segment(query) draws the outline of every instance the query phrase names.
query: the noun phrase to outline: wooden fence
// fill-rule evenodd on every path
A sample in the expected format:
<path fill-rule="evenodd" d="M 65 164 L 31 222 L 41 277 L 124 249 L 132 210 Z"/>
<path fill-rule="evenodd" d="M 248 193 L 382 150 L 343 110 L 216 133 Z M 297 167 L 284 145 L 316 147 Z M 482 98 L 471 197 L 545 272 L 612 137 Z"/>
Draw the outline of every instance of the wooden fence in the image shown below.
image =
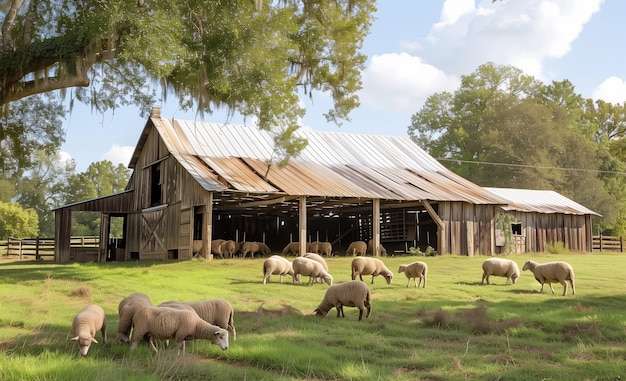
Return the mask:
<path fill-rule="evenodd" d="M 598 251 L 623 252 L 623 240 L 621 236 L 617 237 L 618 236 L 605 236 L 599 235 L 601 236 L 593 236 L 592 241 L 593 251 Z"/>
<path fill-rule="evenodd" d="M 0 256 L 7 256 L 18 257 L 22 259 L 26 256 L 33 256 L 36 260 L 50 259 L 54 259 L 54 252 L 55 242 L 54 238 L 44 238 L 39 237 L 23 239 L 10 238 L 6 241 L 0 241 Z M 97 249 L 99 246 L 99 236 L 84 236 L 82 237 L 70 237 L 70 248 L 92 248 Z"/>

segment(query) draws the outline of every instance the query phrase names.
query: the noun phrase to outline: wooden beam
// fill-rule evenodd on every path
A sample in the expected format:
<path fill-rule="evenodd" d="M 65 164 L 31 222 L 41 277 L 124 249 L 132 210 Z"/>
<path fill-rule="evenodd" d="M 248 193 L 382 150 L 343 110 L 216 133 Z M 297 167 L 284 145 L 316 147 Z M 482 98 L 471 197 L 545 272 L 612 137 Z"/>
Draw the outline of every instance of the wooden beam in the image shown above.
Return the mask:
<path fill-rule="evenodd" d="M 202 235 L 202 248 L 201 255 L 206 259 L 210 261 L 211 257 L 210 253 L 212 237 L 213 203 L 213 192 L 207 192 L 207 197 L 206 197 L 202 215 L 203 220 L 202 225 L 205 229 L 205 234 Z"/>
<path fill-rule="evenodd" d="M 380 250 L 380 199 L 373 199 L 372 218 L 373 239 L 372 248 L 372 255 L 376 257 L 379 256 Z"/>
<path fill-rule="evenodd" d="M 299 201 L 299 255 L 303 257 L 306 252 L 307 234 L 307 208 L 306 203 L 307 199 L 306 196 L 300 196 Z"/>
<path fill-rule="evenodd" d="M 438 246 L 437 250 L 439 254 L 444 254 L 448 250 L 447 246 L 444 241 L 445 241 L 446 237 L 445 235 L 446 233 L 444 221 L 440 218 L 431 205 L 427 200 L 422 200 L 421 203 L 438 226 L 438 232 L 437 234 L 438 238 L 437 243 L 438 241 Z"/>

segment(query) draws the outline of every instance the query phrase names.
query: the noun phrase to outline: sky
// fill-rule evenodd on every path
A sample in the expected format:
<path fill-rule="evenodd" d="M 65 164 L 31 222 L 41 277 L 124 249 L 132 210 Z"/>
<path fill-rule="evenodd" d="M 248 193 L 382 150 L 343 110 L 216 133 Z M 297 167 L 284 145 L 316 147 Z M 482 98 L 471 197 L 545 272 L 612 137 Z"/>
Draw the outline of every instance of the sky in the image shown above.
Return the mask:
<path fill-rule="evenodd" d="M 489 62 L 499 65 L 512 65 L 546 83 L 568 79 L 582 97 L 602 100 L 613 103 L 626 102 L 626 55 L 623 48 L 623 40 L 626 35 L 626 0 L 464 0 L 379 0 L 376 19 L 364 43 L 362 52 L 367 55 L 366 69 L 362 72 L 363 88 L 359 93 L 361 105 L 350 114 L 351 119 L 340 126 L 327 123 L 323 115 L 331 106 L 330 98 L 325 93 L 315 93 L 312 100 L 302 99 L 308 111 L 302 121 L 303 127 L 316 130 L 383 135 L 406 136 L 412 115 L 418 112 L 430 95 L 444 91 L 456 91 L 462 76 L 472 74 L 480 65 Z M 63 125 L 66 132 L 65 143 L 61 149 L 64 157 L 74 159 L 77 171 L 82 172 L 93 162 L 106 160 L 127 165 L 147 119 L 139 116 L 139 110 L 129 107 L 102 114 L 91 111 L 90 106 L 75 106 Z M 162 108 L 162 116 L 167 118 L 194 119 L 222 123 L 253 124 L 239 117 L 229 120 L 224 110 L 200 119 L 194 114 L 181 111 L 171 96 L 167 102 L 155 105 Z"/>

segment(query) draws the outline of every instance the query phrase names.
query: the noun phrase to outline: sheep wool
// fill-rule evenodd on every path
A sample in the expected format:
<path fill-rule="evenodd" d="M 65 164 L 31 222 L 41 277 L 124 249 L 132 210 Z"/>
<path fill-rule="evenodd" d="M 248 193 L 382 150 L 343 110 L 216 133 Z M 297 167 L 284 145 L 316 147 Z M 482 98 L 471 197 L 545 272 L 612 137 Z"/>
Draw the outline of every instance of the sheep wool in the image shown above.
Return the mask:
<path fill-rule="evenodd" d="M 515 284 L 520 275 L 520 271 L 517 263 L 512 260 L 503 258 L 489 258 L 482 263 L 483 274 L 481 283 L 482 285 L 485 281 L 490 285 L 489 279 L 490 275 L 506 277 L 506 285 Z"/>
<path fill-rule="evenodd" d="M 173 340 L 177 343 L 180 350 L 185 354 L 185 340 L 207 339 L 224 350 L 228 350 L 228 331 L 215 325 L 208 323 L 199 317 L 198 314 L 192 311 L 175 309 L 168 307 L 149 306 L 142 309 L 136 312 L 133 318 L 135 329 L 131 343 L 131 350 L 135 349 L 139 341 L 146 335 L 152 339 L 167 340 Z M 158 350 L 151 339 L 150 343 L 153 351 L 158 352 Z"/>
<path fill-rule="evenodd" d="M 355 280 L 357 275 L 358 275 L 361 281 L 363 281 L 362 275 L 372 275 L 371 283 L 373 284 L 375 276 L 382 275 L 386 280 L 388 284 L 391 284 L 394 276 L 393 272 L 390 271 L 380 259 L 368 257 L 357 257 L 352 260 L 351 266 L 352 272 L 352 280 Z"/>
<path fill-rule="evenodd" d="M 563 296 L 567 295 L 568 285 L 567 280 L 570 284 L 572 289 L 572 294 L 575 294 L 574 270 L 571 265 L 566 262 L 560 261 L 541 264 L 531 260 L 527 260 L 523 266 L 523 270 L 529 270 L 533 273 L 535 278 L 541 285 L 541 292 L 543 292 L 545 282 L 549 285 L 553 295 L 555 292 L 552 283 L 560 283 L 564 286 Z"/>
<path fill-rule="evenodd" d="M 263 264 L 263 284 L 269 282 L 271 275 L 279 275 L 281 285 L 283 282 L 283 275 L 291 275 L 293 278 L 293 268 L 291 262 L 287 259 L 278 255 L 273 255 L 265 260 Z"/>
<path fill-rule="evenodd" d="M 209 323 L 230 331 L 233 336 L 233 340 L 236 340 L 236 330 L 234 326 L 234 310 L 231 304 L 227 301 L 223 299 L 211 299 L 209 300 L 187 302 L 182 302 L 175 300 L 164 302 L 159 305 L 161 307 L 168 307 L 183 310 L 194 311 L 200 318 Z"/>
<path fill-rule="evenodd" d="M 332 285 L 333 281 L 333 277 L 326 271 L 321 263 L 309 258 L 303 257 L 296 257 L 292 263 L 294 274 L 294 284 L 296 281 L 300 284 L 302 284 L 301 279 L 301 275 L 309 276 L 309 285 L 313 284 L 314 280 L 319 277 L 325 281 L 328 285 Z"/>
<path fill-rule="evenodd" d="M 407 278 L 407 287 L 409 287 L 411 278 L 412 278 L 417 289 L 423 280 L 423 288 L 425 288 L 426 284 L 428 268 L 426 262 L 416 261 L 409 264 L 400 264 L 398 272 L 400 273 L 404 272 Z M 419 278 L 419 283 L 417 283 L 417 278 Z"/>
<path fill-rule="evenodd" d="M 153 305 L 150 299 L 145 293 L 133 293 L 126 297 L 119 303 L 118 308 L 119 319 L 116 340 L 119 343 L 129 343 L 132 331 L 133 323 L 132 319 L 135 312 L 142 308 Z"/>
<path fill-rule="evenodd" d="M 346 256 L 362 256 L 366 254 L 367 248 L 367 244 L 363 241 L 354 241 L 349 245 L 347 250 L 346 251 Z"/>
<path fill-rule="evenodd" d="M 95 338 L 96 332 L 101 331 L 103 341 L 106 345 L 107 340 L 106 335 L 107 322 L 104 310 L 98 305 L 92 304 L 81 310 L 73 319 L 71 331 L 73 336 L 70 340 L 76 341 L 80 352 L 84 356 L 86 356 L 92 343 L 99 343 Z"/>
<path fill-rule="evenodd" d="M 337 317 L 345 317 L 343 309 L 344 306 L 359 308 L 359 316 L 358 321 L 362 320 L 364 310 L 367 309 L 366 318 L 369 317 L 371 312 L 370 291 L 367 285 L 360 281 L 353 280 L 338 284 L 333 285 L 328 288 L 322 301 L 315 310 L 316 315 L 324 318 L 333 307 L 337 309 Z"/>

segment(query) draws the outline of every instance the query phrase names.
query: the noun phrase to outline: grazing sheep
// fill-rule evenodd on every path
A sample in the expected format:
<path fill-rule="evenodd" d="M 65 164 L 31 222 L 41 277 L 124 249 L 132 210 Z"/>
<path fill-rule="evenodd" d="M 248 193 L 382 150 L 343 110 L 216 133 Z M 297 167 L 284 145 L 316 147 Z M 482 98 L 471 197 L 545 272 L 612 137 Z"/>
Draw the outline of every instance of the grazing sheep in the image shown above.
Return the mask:
<path fill-rule="evenodd" d="M 332 285 L 333 281 L 333 277 L 325 270 L 321 263 L 309 258 L 301 257 L 296 257 L 292 263 L 294 273 L 293 278 L 295 283 L 297 279 L 299 284 L 302 284 L 301 279 L 301 275 L 309 276 L 309 285 L 313 284 L 315 278 L 319 277 L 323 279 L 328 285 Z"/>
<path fill-rule="evenodd" d="M 423 279 L 423 288 L 427 287 L 426 286 L 428 267 L 426 263 L 420 261 L 416 261 L 409 264 L 400 264 L 398 272 L 400 273 L 404 272 L 407 278 L 407 287 L 409 287 L 410 281 L 412 277 L 416 288 L 417 289 L 422 282 Z M 417 278 L 419 278 L 419 283 L 417 283 Z"/>
<path fill-rule="evenodd" d="M 254 258 L 254 253 L 259 253 L 263 256 L 268 255 L 272 252 L 267 245 L 263 243 L 259 242 L 243 242 L 241 250 L 243 258 L 247 258 L 246 257 L 249 253 L 251 258 Z"/>
<path fill-rule="evenodd" d="M 356 280 L 357 274 L 362 282 L 362 275 L 372 275 L 372 279 L 371 283 L 373 284 L 375 276 L 382 275 L 386 280 L 388 284 L 391 284 L 394 276 L 393 274 L 385 265 L 380 259 L 368 257 L 357 257 L 352 260 L 351 268 L 352 270 L 352 280 Z"/>
<path fill-rule="evenodd" d="M 552 283 L 556 283 L 557 282 L 562 284 L 564 288 L 563 297 L 567 294 L 568 287 L 567 282 L 569 280 L 572 290 L 572 294 L 575 294 L 574 275 L 574 271 L 571 265 L 566 262 L 560 261 L 541 264 L 531 260 L 527 260 L 523 266 L 523 270 L 529 270 L 533 273 L 535 278 L 542 286 L 541 290 L 543 293 L 544 284 L 548 283 L 553 294 L 555 293 Z"/>
<path fill-rule="evenodd" d="M 220 239 L 213 239 L 215 240 L 211 240 L 211 254 L 215 255 L 219 255 L 223 260 L 224 256 L 221 250 L 221 246 L 224 242 L 226 240 Z"/>
<path fill-rule="evenodd" d="M 315 242 L 307 243 L 307 252 L 314 253 L 319 253 L 319 246 L 321 242 L 317 241 L 313 241 Z"/>
<path fill-rule="evenodd" d="M 347 250 L 346 251 L 346 256 L 361 256 L 366 254 L 367 248 L 367 244 L 363 241 L 354 241 L 349 245 Z"/>
<path fill-rule="evenodd" d="M 307 253 L 303 256 L 306 258 L 312 259 L 322 264 L 323 268 L 328 272 L 328 266 L 326 262 L 322 256 L 318 254 L 310 252 L 311 253 Z M 323 281 L 319 278 L 315 278 L 315 282 L 323 283 Z"/>
<path fill-rule="evenodd" d="M 135 332 L 134 333 L 131 342 L 131 350 L 135 349 L 140 339 L 147 335 L 152 339 L 167 340 L 174 340 L 178 344 L 178 348 L 185 354 L 185 340 L 207 339 L 224 350 L 228 349 L 228 331 L 205 321 L 195 312 L 167 307 L 162 307 L 150 306 L 142 309 L 136 312 L 133 318 Z M 153 350 L 159 352 L 151 339 L 150 343 Z"/>
<path fill-rule="evenodd" d="M 91 343 L 98 343 L 94 335 L 99 331 L 101 332 L 103 341 L 106 345 L 107 340 L 106 333 L 107 323 L 104 310 L 98 305 L 92 304 L 83 309 L 74 317 L 71 330 L 72 337 L 70 340 L 76 341 L 80 352 L 84 356 L 86 356 L 90 347 Z"/>
<path fill-rule="evenodd" d="M 373 254 L 374 250 L 373 249 L 373 244 L 374 240 L 372 239 L 368 240 L 367 249 L 366 253 Z M 387 256 L 387 252 L 385 248 L 384 248 L 382 244 L 379 244 L 379 251 L 378 255 L 386 257 Z"/>
<path fill-rule="evenodd" d="M 292 264 L 289 260 L 285 258 L 278 255 L 273 255 L 265 260 L 263 264 L 263 284 L 269 282 L 271 275 L 280 275 L 280 283 L 284 282 L 283 281 L 283 275 L 291 275 L 293 279 L 294 274 Z"/>
<path fill-rule="evenodd" d="M 160 304 L 159 306 L 195 311 L 202 320 L 232 332 L 233 340 L 236 340 L 236 331 L 234 325 L 234 310 L 231 304 L 227 301 L 223 299 L 211 299 L 207 300 L 189 302 L 169 301 Z"/>
<path fill-rule="evenodd" d="M 282 255 L 284 256 L 289 255 L 294 255 L 298 256 L 300 252 L 299 247 L 299 242 L 292 242 L 288 244 L 287 244 L 282 251 Z M 306 252 L 310 251 L 310 247 L 311 245 L 310 243 L 306 243 Z"/>
<path fill-rule="evenodd" d="M 152 306 L 152 303 L 149 297 L 143 293 L 133 293 L 126 297 L 119 303 L 118 308 L 119 319 L 116 340 L 119 343 L 129 343 L 133 324 L 132 318 L 136 311 L 147 306 Z"/>
<path fill-rule="evenodd" d="M 225 240 L 220 246 L 220 251 L 223 257 L 229 258 L 233 257 L 236 251 L 237 246 L 234 240 Z"/>
<path fill-rule="evenodd" d="M 332 257 L 332 244 L 329 242 L 320 242 L 318 246 L 318 250 L 317 253 L 321 255 L 325 255 L 327 257 Z"/>
<path fill-rule="evenodd" d="M 511 284 L 509 283 L 515 284 L 520 275 L 520 271 L 517 263 L 512 260 L 501 258 L 489 258 L 483 262 L 482 266 L 483 270 L 483 274 L 481 284 L 483 284 L 486 279 L 487 284 L 490 284 L 489 279 L 490 275 L 499 276 L 507 277 L 506 284 L 507 285 Z"/>
<path fill-rule="evenodd" d="M 364 309 L 367 308 L 366 318 L 370 316 L 371 310 L 370 295 L 370 291 L 367 285 L 360 281 L 353 280 L 331 286 L 328 288 L 322 301 L 315 310 L 316 316 L 325 317 L 334 306 L 337 310 L 337 317 L 345 317 L 343 309 L 344 306 L 359 308 L 359 322 L 362 318 Z"/>

